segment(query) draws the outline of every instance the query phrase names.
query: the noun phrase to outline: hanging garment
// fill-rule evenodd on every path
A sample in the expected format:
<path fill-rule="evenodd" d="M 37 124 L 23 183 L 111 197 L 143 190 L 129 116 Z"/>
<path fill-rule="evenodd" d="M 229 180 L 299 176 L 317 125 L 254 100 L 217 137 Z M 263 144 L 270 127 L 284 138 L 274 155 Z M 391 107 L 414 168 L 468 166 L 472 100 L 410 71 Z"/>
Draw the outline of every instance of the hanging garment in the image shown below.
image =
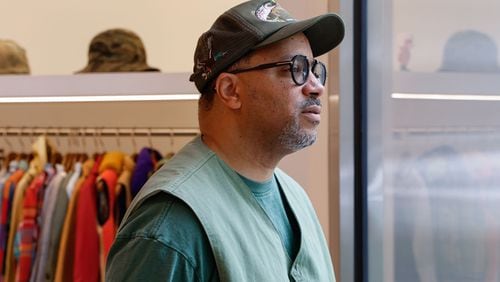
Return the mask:
<path fill-rule="evenodd" d="M 60 244 L 64 222 L 66 216 L 71 194 L 73 193 L 74 187 L 81 174 L 82 169 L 82 165 L 80 162 L 76 162 L 73 166 L 73 173 L 68 178 L 67 184 L 60 187 L 57 197 L 57 207 L 54 212 L 52 222 L 50 227 L 51 231 L 49 241 L 49 246 L 46 261 L 45 268 L 43 269 L 46 280 L 51 281 L 55 279 L 56 268 L 58 259 L 58 252 Z"/>
<path fill-rule="evenodd" d="M 134 171 L 132 175 L 131 185 L 131 189 L 132 197 L 136 197 L 135 196 L 153 173 L 155 170 L 156 163 L 162 159 L 162 157 L 160 153 L 152 148 L 146 147 L 142 149 L 137 157 L 136 164 Z"/>
<path fill-rule="evenodd" d="M 118 179 L 118 183 L 117 183 L 115 191 L 116 199 L 116 208 L 115 217 L 116 223 L 118 227 L 127 209 L 131 202 L 132 198 L 130 187 L 130 183 L 135 164 L 130 156 L 125 156 L 123 166 L 123 170 Z"/>
<path fill-rule="evenodd" d="M 67 182 L 69 178 L 67 173 L 66 173 L 62 164 L 56 164 L 56 174 L 48 184 L 45 190 L 44 200 L 40 217 L 40 227 L 39 246 L 34 261 L 32 273 L 32 280 L 37 281 L 42 281 L 45 276 L 44 270 L 46 266 L 48 253 L 50 248 L 50 233 L 54 231 L 51 228 L 51 224 L 55 210 L 61 208 L 57 202 L 57 195 L 62 186 Z"/>
<path fill-rule="evenodd" d="M 25 193 L 25 191 L 36 176 L 43 171 L 48 160 L 48 156 L 54 151 L 53 147 L 44 136 L 40 136 L 32 145 L 33 159 L 30 161 L 29 168 L 19 182 L 15 190 L 12 205 L 11 217 L 9 235 L 7 243 L 7 247 L 5 257 L 5 275 L 4 277 L 6 281 L 14 281 L 15 279 L 17 261 L 14 255 L 14 240 L 17 229 L 16 228 L 19 224 L 22 218 L 22 205 Z"/>
<path fill-rule="evenodd" d="M 45 265 L 41 268 L 41 272 L 44 276 L 45 281 L 53 281 L 54 279 L 56 263 L 57 263 L 57 255 L 60 239 L 61 234 L 69 200 L 66 189 L 67 185 L 61 185 L 57 191 L 56 200 L 56 207 L 52 214 L 52 219 L 48 228 L 52 229 L 49 233 L 47 250 L 46 255 L 46 260 Z M 71 176 L 67 176 L 66 179 L 71 178 Z M 66 182 L 69 183 L 69 180 Z"/>
<path fill-rule="evenodd" d="M 99 169 L 100 173 L 96 185 L 96 197 L 97 222 L 98 224 L 95 229 L 99 236 L 100 248 L 99 247 L 100 276 L 102 281 L 104 281 L 105 262 L 106 260 L 107 254 L 116 234 L 117 226 L 115 220 L 115 190 L 117 183 L 118 175 L 120 175 L 124 166 L 125 155 L 121 152 L 110 152 L 105 154 L 105 155 Z"/>
<path fill-rule="evenodd" d="M 113 242 L 116 234 L 117 226 L 115 220 L 115 189 L 117 182 L 118 174 L 112 169 L 107 169 L 99 175 L 96 187 L 97 205 L 97 211 L 98 225 L 95 227 L 99 236 L 100 246 L 99 253 L 100 271 L 101 281 L 104 281 L 104 274 L 106 257 Z"/>
<path fill-rule="evenodd" d="M 21 179 L 25 172 L 23 170 L 19 169 L 12 174 L 7 180 L 4 185 L 4 188 L 2 196 L 2 208 L 0 222 L 0 266 L 2 269 L 2 275 L 5 274 L 5 266 L 6 252 L 8 237 L 10 229 L 10 223 L 11 207 L 14 194 L 15 188 Z"/>
<path fill-rule="evenodd" d="M 39 214 L 43 199 L 43 195 L 44 183 L 48 173 L 42 172 L 31 182 L 30 186 L 26 189 L 23 201 L 23 218 L 17 230 L 16 238 L 20 243 L 19 250 L 20 250 L 16 272 L 16 281 L 20 282 L 29 281 L 31 271 L 32 263 L 34 259 L 38 240 L 39 226 L 36 219 Z"/>
<path fill-rule="evenodd" d="M 94 159 L 89 159 L 82 165 L 82 174 L 76 183 L 73 189 L 65 218 L 58 252 L 55 279 L 56 282 L 72 281 L 73 277 L 73 273 L 75 252 L 75 240 L 76 210 L 76 206 L 81 187 L 90 173 L 94 165 Z"/>
<path fill-rule="evenodd" d="M 23 176 L 14 190 L 14 194 L 11 207 L 10 225 L 7 242 L 7 247 L 5 253 L 5 272 L 4 281 L 14 281 L 15 279 L 16 268 L 17 262 L 14 255 L 14 243 L 15 235 L 17 230 L 15 227 L 19 225 L 22 217 L 22 205 L 24 197 L 25 191 L 39 172 L 39 168 L 31 163 L 30 168 Z"/>
<path fill-rule="evenodd" d="M 73 173 L 66 186 L 66 191 L 68 199 L 71 198 L 72 192 L 76 185 L 76 183 L 80 178 L 82 174 L 82 169 L 83 165 L 82 162 L 76 162 L 73 167 Z"/>
<path fill-rule="evenodd" d="M 97 221 L 97 214 L 95 206 L 96 200 L 96 193 L 95 184 L 98 176 L 99 166 L 103 156 L 97 156 L 91 172 L 82 185 L 79 194 L 76 207 L 75 236 L 75 252 L 73 270 L 73 277 L 72 281 L 79 282 L 99 282 L 99 238 L 96 231 Z"/>

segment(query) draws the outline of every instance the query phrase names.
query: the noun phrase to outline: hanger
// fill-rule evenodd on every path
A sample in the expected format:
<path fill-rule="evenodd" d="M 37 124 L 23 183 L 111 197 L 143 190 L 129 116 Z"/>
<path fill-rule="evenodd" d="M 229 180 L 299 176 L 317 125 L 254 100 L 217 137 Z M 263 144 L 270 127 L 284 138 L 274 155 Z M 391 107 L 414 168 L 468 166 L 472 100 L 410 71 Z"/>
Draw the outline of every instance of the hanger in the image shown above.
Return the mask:
<path fill-rule="evenodd" d="M 106 151 L 105 145 L 102 139 L 102 128 L 95 128 L 94 131 L 94 139 L 95 151 L 93 155 L 93 157 L 96 161 L 99 156 L 104 154 Z"/>
<path fill-rule="evenodd" d="M 153 144 L 151 134 L 152 136 L 152 130 L 151 128 L 147 128 L 148 140 L 149 146 L 152 150 L 153 148 Z"/>
<path fill-rule="evenodd" d="M 87 145 L 85 139 L 85 135 L 86 129 L 84 128 L 79 128 L 78 133 L 78 134 L 80 138 L 81 149 L 81 153 L 79 155 L 79 160 L 82 164 L 83 163 L 88 160 L 89 157 L 88 156 Z"/>
<path fill-rule="evenodd" d="M 102 149 L 102 153 L 108 152 L 107 151 L 107 149 L 105 144 L 103 140 L 103 132 L 104 128 L 100 128 L 99 131 L 99 140 L 98 138 L 101 147 Z"/>
<path fill-rule="evenodd" d="M 0 148 L 0 169 L 4 169 L 2 168 L 8 169 L 8 162 L 6 160 L 5 152 L 3 148 Z M 2 139 L 5 139 L 3 130 L 2 133 Z"/>
<path fill-rule="evenodd" d="M 13 150 L 13 147 L 11 143 L 8 139 L 7 132 L 7 130 L 9 129 L 5 128 L 4 129 L 2 132 L 2 140 L 6 143 L 8 151 L 7 150 L 8 153 L 6 157 L 5 156 L 4 164 L 7 170 L 8 168 L 9 170 L 9 165 L 11 161 L 14 161 L 17 157 L 17 152 L 16 154 Z"/>
<path fill-rule="evenodd" d="M 133 127 L 131 133 L 131 139 L 133 150 L 133 152 L 131 156 L 133 161 L 136 162 L 138 154 L 138 150 L 136 141 L 135 136 L 136 138 L 136 129 L 137 128 Z"/>
<path fill-rule="evenodd" d="M 20 149 L 21 154 L 24 153 L 25 153 L 26 147 L 24 141 L 22 137 L 22 132 L 23 134 L 24 127 L 21 127 L 19 131 L 18 132 L 18 143 L 20 144 L 21 150 Z"/>
<path fill-rule="evenodd" d="M 120 132 L 119 128 L 114 129 L 116 130 L 115 135 L 116 133 L 116 142 L 118 150 L 118 151 L 122 151 L 120 139 Z"/>
<path fill-rule="evenodd" d="M 21 147 L 20 152 L 17 157 L 18 162 L 19 161 L 24 160 L 28 162 L 29 163 L 33 157 L 33 154 L 30 155 L 30 153 L 26 148 L 25 142 L 24 141 L 22 137 L 24 129 L 22 126 L 18 132 L 18 141 Z"/>
<path fill-rule="evenodd" d="M 175 155 L 174 146 L 174 131 L 171 127 L 169 130 L 170 147 L 170 151 L 165 155 L 165 157 L 167 160 L 171 158 Z"/>
<path fill-rule="evenodd" d="M 75 156 L 73 149 L 73 146 L 71 138 L 71 131 L 68 131 L 67 136 L 66 134 L 67 142 L 67 150 L 65 155 L 64 156 L 63 164 L 65 172 L 66 171 L 67 172 L 71 171 L 73 164 Z"/>
<path fill-rule="evenodd" d="M 9 150 L 9 152 L 13 152 L 14 150 L 13 151 L 13 146 L 11 142 L 9 141 L 8 134 L 8 127 L 5 127 L 3 131 L 2 132 L 2 137 L 5 137 L 3 138 L 2 138 L 5 142 L 6 143 Z"/>

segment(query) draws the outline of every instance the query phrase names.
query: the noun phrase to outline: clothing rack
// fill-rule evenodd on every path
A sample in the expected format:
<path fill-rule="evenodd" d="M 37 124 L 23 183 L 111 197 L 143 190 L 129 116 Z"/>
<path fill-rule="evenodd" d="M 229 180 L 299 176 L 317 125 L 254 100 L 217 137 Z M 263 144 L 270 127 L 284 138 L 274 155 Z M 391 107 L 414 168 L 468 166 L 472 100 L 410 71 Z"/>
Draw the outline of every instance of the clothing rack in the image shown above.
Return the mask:
<path fill-rule="evenodd" d="M 26 127 L 22 126 L 20 127 L 0 127 L 0 141 L 4 141 L 10 151 L 16 148 L 23 151 L 29 150 L 28 144 L 32 144 L 35 137 L 42 136 L 50 137 L 54 139 L 56 147 L 62 152 L 68 152 L 74 150 L 90 150 L 107 151 L 108 148 L 114 148 L 122 151 L 137 152 L 139 147 L 139 143 L 144 143 L 145 138 L 149 147 L 168 147 L 170 151 L 175 151 L 174 139 L 178 137 L 188 138 L 196 136 L 200 134 L 199 128 L 161 127 Z M 153 144 L 153 137 L 165 137 L 161 143 Z M 130 142 L 123 142 L 123 136 Z M 91 142 L 84 141 L 88 138 L 91 138 Z M 15 142 L 11 142 L 12 138 L 17 139 Z M 24 138 L 30 138 L 29 142 Z M 67 142 L 61 142 L 64 138 Z M 114 139 L 115 141 L 110 143 Z M 138 141 L 142 139 L 142 142 Z"/>
<path fill-rule="evenodd" d="M 82 137 L 159 137 L 163 136 L 168 137 L 193 137 L 201 133 L 198 128 L 186 128 L 150 127 L 0 127 L 0 136 L 2 137 L 6 136 L 13 137 L 31 136 L 32 137 L 41 135 L 59 137 L 73 137 L 75 138 Z"/>

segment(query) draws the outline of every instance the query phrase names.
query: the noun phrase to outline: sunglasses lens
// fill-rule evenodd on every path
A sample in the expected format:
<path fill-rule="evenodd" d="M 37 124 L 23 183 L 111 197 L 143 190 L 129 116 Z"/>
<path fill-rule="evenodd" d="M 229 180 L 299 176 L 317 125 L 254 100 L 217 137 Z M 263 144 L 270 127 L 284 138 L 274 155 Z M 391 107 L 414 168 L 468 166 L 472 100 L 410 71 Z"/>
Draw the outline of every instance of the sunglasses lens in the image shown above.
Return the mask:
<path fill-rule="evenodd" d="M 326 81 L 327 72 L 326 71 L 326 67 L 322 62 L 316 61 L 316 62 L 313 66 L 312 72 L 318 79 L 322 85 L 325 85 Z"/>
<path fill-rule="evenodd" d="M 294 56 L 292 63 L 292 72 L 293 80 L 294 80 L 296 84 L 301 85 L 305 83 L 306 82 L 309 70 L 309 63 L 306 56 Z"/>

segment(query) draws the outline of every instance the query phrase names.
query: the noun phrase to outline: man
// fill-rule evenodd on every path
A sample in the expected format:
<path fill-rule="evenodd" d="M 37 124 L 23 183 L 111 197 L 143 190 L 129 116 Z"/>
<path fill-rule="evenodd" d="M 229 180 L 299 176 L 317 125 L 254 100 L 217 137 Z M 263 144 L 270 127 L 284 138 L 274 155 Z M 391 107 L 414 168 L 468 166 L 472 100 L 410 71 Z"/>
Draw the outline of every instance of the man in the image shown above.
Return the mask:
<path fill-rule="evenodd" d="M 326 242 L 312 205 L 301 187 L 282 171 L 276 168 L 280 160 L 287 155 L 312 144 L 315 140 L 321 109 L 319 98 L 323 93 L 326 74 L 325 66 L 312 58 L 329 51 L 339 44 L 344 34 L 343 22 L 336 14 L 329 14 L 303 21 L 296 21 L 274 1 L 256 0 L 240 4 L 221 15 L 210 29 L 200 37 L 195 53 L 195 65 L 191 79 L 202 94 L 199 103 L 199 119 L 201 135 L 182 149 L 145 184 L 129 209 L 107 260 L 107 281 L 335 281 L 334 274 Z"/>

